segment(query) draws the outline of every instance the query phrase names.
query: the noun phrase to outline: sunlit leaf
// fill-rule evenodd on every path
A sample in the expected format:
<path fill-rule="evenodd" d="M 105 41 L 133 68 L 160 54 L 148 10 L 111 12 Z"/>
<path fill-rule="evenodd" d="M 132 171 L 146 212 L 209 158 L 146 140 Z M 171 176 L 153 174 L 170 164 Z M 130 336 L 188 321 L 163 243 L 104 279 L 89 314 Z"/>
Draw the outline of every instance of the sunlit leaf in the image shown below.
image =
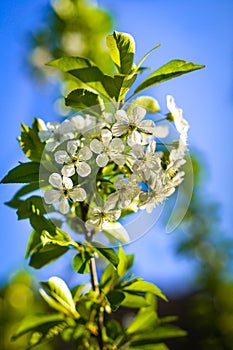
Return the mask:
<path fill-rule="evenodd" d="M 42 243 L 38 250 L 32 253 L 30 258 L 29 265 L 37 269 L 39 269 L 44 266 L 52 262 L 57 259 L 68 251 L 69 249 L 68 247 L 64 247 L 57 245 L 53 244 L 47 245 L 43 247 Z"/>
<path fill-rule="evenodd" d="M 204 68 L 204 65 L 197 65 L 191 62 L 187 62 L 183 60 L 177 60 L 179 59 L 175 60 L 172 60 L 167 63 L 158 69 L 150 75 L 138 86 L 134 92 L 134 94 L 138 93 L 145 89 L 168 80 L 179 76 L 193 71 L 199 69 Z"/>
<path fill-rule="evenodd" d="M 51 328 L 55 325 L 59 324 L 65 320 L 64 315 L 60 314 L 50 314 L 46 315 L 35 315 L 26 317 L 21 323 L 19 327 L 12 337 L 13 341 L 14 340 L 26 333 L 30 332 L 31 331 L 38 331 L 42 333 L 43 333 L 44 327 L 43 329 L 44 325 L 48 331 Z"/>
<path fill-rule="evenodd" d="M 89 253 L 85 251 L 83 252 L 81 252 L 74 256 L 73 260 L 72 261 L 72 266 L 75 271 L 81 274 L 85 274 L 89 272 L 90 272 L 89 262 L 91 257 Z"/>
<path fill-rule="evenodd" d="M 126 74 L 130 74 L 132 70 L 134 62 L 135 44 L 133 37 L 130 34 L 121 32 L 114 31 L 114 33 L 110 35 L 108 35 L 106 41 L 108 48 L 109 48 L 111 57 L 119 73 Z"/>
<path fill-rule="evenodd" d="M 87 90 L 83 89 L 76 89 L 69 93 L 69 95 L 65 98 L 65 102 L 66 106 L 68 106 L 77 110 L 80 111 L 84 110 L 88 108 L 89 109 L 94 106 L 93 111 L 96 112 L 100 113 L 101 112 L 101 108 L 99 104 L 100 103 L 99 96 L 96 94 Z"/>
<path fill-rule="evenodd" d="M 96 252 L 103 258 L 108 261 L 116 268 L 119 262 L 119 258 L 114 250 L 114 249 L 106 247 L 98 243 L 99 244 L 95 244 L 94 241 L 91 245 L 95 252 Z"/>
<path fill-rule="evenodd" d="M 1 183 L 39 183 L 39 172 L 40 164 L 36 162 L 30 162 L 26 163 L 22 163 L 8 172 L 8 173 L 1 181 Z"/>
<path fill-rule="evenodd" d="M 166 297 L 158 287 L 151 283 L 144 281 L 136 281 L 131 284 L 124 287 L 124 290 L 133 293 L 147 293 L 149 292 L 167 301 L 167 299 Z"/>
<path fill-rule="evenodd" d="M 60 278 L 55 276 L 50 278 L 47 282 L 42 282 L 40 283 L 43 288 L 44 289 L 40 289 L 40 292 L 43 298 L 47 301 L 49 305 L 58 310 L 64 312 L 69 315 L 76 317 L 79 317 L 78 313 L 76 310 L 75 304 L 71 293 L 68 287 L 64 281 Z"/>
<path fill-rule="evenodd" d="M 152 328 L 158 323 L 158 317 L 155 311 L 145 308 L 144 308 L 139 311 L 134 319 L 131 324 L 130 324 L 126 330 L 127 335 L 128 334 L 141 333 L 146 331 L 147 332 Z"/>
<path fill-rule="evenodd" d="M 160 108 L 158 102 L 153 98 L 149 96 L 140 96 L 132 101 L 127 108 L 127 112 L 128 114 L 132 114 L 133 109 L 137 106 L 140 106 L 146 109 L 147 113 L 155 113 L 160 111 Z"/>
<path fill-rule="evenodd" d="M 38 135 L 39 130 L 41 130 L 41 121 L 36 118 L 34 118 L 32 126 L 32 128 L 29 127 L 23 123 L 21 125 L 21 135 L 19 138 L 20 145 L 26 156 L 33 161 L 40 162 L 44 148 L 45 144 L 41 142 L 41 141 Z"/>

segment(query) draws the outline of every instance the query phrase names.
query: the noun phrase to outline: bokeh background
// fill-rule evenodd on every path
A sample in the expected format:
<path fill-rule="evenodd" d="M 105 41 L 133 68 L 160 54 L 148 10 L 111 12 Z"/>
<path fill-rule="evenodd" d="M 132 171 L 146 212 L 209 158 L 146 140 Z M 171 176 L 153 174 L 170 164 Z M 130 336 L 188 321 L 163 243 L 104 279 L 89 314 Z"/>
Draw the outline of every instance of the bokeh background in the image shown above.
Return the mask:
<path fill-rule="evenodd" d="M 161 306 L 161 310 L 166 314 L 166 308 L 173 307 L 175 313 L 180 315 L 181 325 L 190 331 L 189 343 L 172 344 L 173 348 L 191 348 L 192 343 L 195 349 L 233 349 L 233 335 L 232 231 L 233 160 L 232 153 L 233 107 L 233 2 L 229 0 L 188 2 L 184 0 L 127 0 L 72 1 L 79 3 L 79 10 L 69 23 L 69 0 L 56 1 L 51 5 L 49 0 L 39 0 L 35 2 L 28 0 L 2 2 L 0 12 L 0 38 L 1 102 L 2 112 L 0 133 L 1 151 L 0 179 L 19 161 L 25 160 L 16 139 L 20 132 L 20 122 L 30 124 L 34 116 L 47 120 L 61 120 L 63 111 L 57 98 L 62 96 L 65 89 L 48 67 L 45 71 L 42 64 L 65 53 L 88 56 L 98 63 L 108 65 L 103 59 L 104 51 L 104 36 L 114 29 L 131 33 L 136 41 L 136 62 L 156 43 L 162 44 L 147 60 L 146 64 L 154 69 L 172 59 L 178 58 L 206 65 L 205 69 L 171 80 L 147 91 L 158 100 L 162 109 L 166 110 L 166 94 L 173 95 L 190 123 L 189 141 L 194 167 L 195 181 L 194 194 L 188 213 L 179 228 L 169 234 L 165 233 L 166 215 L 140 239 L 126 247 L 127 253 L 135 253 L 135 273 L 157 284 L 173 301 L 167 306 Z M 26 221 L 17 222 L 17 214 L 3 203 L 11 199 L 17 187 L 13 185 L 0 185 L 1 244 L 0 285 L 3 289 L 13 274 L 23 268 L 40 281 L 55 274 L 64 278 L 70 270 L 69 259 L 65 258 L 39 271 L 32 271 L 23 260 L 31 227 Z M 22 284 L 30 285 L 27 278 L 22 278 Z M 77 277 L 73 274 L 69 280 L 74 281 Z M 97 48 L 99 41 L 103 44 Z"/>

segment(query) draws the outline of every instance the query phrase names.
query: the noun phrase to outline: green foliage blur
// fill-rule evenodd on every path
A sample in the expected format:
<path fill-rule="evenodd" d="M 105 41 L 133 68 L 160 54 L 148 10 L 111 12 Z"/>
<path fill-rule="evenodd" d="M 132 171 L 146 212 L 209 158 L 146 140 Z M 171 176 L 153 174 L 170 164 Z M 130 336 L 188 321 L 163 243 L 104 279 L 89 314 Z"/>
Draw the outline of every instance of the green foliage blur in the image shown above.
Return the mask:
<path fill-rule="evenodd" d="M 16 331 L 22 319 L 26 316 L 32 315 L 35 313 L 41 313 L 46 311 L 46 304 L 38 297 L 33 279 L 27 272 L 18 272 L 11 278 L 6 286 L 0 290 L 0 350 L 12 350 L 25 349 L 28 341 L 28 334 L 18 339 L 14 342 L 11 341 L 12 334 Z M 53 348 L 48 344 L 38 347 L 38 350 L 50 350 Z"/>
<path fill-rule="evenodd" d="M 188 332 L 188 337 L 175 346 L 176 342 L 174 339 L 174 349 L 190 349 L 213 350 L 233 350 L 233 290 L 232 269 L 231 265 L 233 248 L 233 241 L 221 228 L 221 222 L 219 213 L 220 207 L 216 202 L 206 195 L 205 182 L 206 175 L 203 157 L 197 153 L 192 155 L 195 182 L 192 199 L 184 221 L 185 233 L 182 241 L 177 248 L 177 253 L 191 259 L 197 263 L 197 271 L 194 279 L 196 287 L 195 290 L 181 300 L 177 300 L 179 317 L 181 324 Z"/>
<path fill-rule="evenodd" d="M 83 87 L 83 84 L 66 73 L 60 72 L 45 65 L 48 61 L 65 56 L 78 56 L 87 57 L 94 62 L 100 67 L 110 71 L 113 68 L 111 59 L 106 53 L 107 50 L 105 42 L 105 35 L 112 31 L 113 25 L 113 21 L 111 15 L 105 11 L 96 7 L 92 1 L 82 0 L 58 0 L 51 2 L 45 9 L 43 21 L 44 25 L 37 32 L 28 34 L 28 55 L 26 65 L 29 67 L 31 76 L 35 79 L 37 83 L 44 83 L 52 77 L 59 82 L 61 90 L 61 98 L 58 98 L 55 105 L 60 114 L 67 115 L 71 109 L 65 107 L 64 102 L 63 95 L 78 87 Z"/>

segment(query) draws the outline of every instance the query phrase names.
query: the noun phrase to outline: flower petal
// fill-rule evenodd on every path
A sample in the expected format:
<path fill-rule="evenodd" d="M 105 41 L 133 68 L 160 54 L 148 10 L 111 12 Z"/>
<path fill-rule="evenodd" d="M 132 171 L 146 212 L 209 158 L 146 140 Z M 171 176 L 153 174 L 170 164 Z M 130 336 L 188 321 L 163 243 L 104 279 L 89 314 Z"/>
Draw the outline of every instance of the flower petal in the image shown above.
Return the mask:
<path fill-rule="evenodd" d="M 92 207 L 90 210 L 90 215 L 95 216 L 100 216 L 102 214 L 103 210 L 101 207 L 97 206 L 96 207 Z"/>
<path fill-rule="evenodd" d="M 101 130 L 101 136 L 103 144 L 107 146 L 107 144 L 108 146 L 112 138 L 112 134 L 110 130 L 106 129 L 102 129 L 104 130 Z"/>
<path fill-rule="evenodd" d="M 105 212 L 105 217 L 107 220 L 108 221 L 115 221 L 119 219 L 121 214 L 121 210 L 110 210 Z M 104 209 L 107 210 L 107 208 Z"/>
<path fill-rule="evenodd" d="M 65 151 L 61 151 L 63 150 L 55 152 L 54 156 L 55 160 L 58 164 L 62 164 L 67 163 L 70 159 L 70 158 L 67 152 Z"/>
<path fill-rule="evenodd" d="M 114 182 L 114 186 L 116 189 L 120 189 L 124 186 L 125 182 L 124 181 L 124 177 L 122 175 L 118 175 L 115 180 Z"/>
<path fill-rule="evenodd" d="M 54 188 L 61 189 L 63 188 L 62 183 L 62 178 L 60 174 L 56 173 L 52 173 L 49 178 L 49 182 Z"/>
<path fill-rule="evenodd" d="M 124 149 L 124 145 L 123 141 L 119 138 L 115 138 L 110 142 L 109 149 L 112 150 L 117 151 L 121 153 Z"/>
<path fill-rule="evenodd" d="M 70 140 L 72 141 L 68 141 L 67 144 L 67 152 L 72 156 L 74 156 L 76 154 L 77 150 L 80 145 L 80 144 L 79 140 Z"/>
<path fill-rule="evenodd" d="M 102 226 L 102 230 L 105 231 L 106 231 L 106 233 L 112 236 L 122 242 L 125 243 L 129 242 L 130 238 L 127 231 L 126 230 L 119 222 L 112 223 L 108 222 L 104 222 Z"/>
<path fill-rule="evenodd" d="M 153 134 L 155 126 L 155 123 L 151 120 L 145 120 L 141 121 L 138 125 L 138 126 L 142 132 L 150 134 Z"/>
<path fill-rule="evenodd" d="M 79 131 L 83 129 L 85 125 L 85 121 L 83 117 L 80 115 L 76 115 L 78 116 L 75 116 L 71 118 L 71 122 L 73 125 L 75 129 Z"/>
<path fill-rule="evenodd" d="M 134 154 L 135 158 L 140 159 L 142 159 L 144 156 L 144 147 L 142 145 L 138 144 L 134 145 L 132 147 L 133 156 Z"/>
<path fill-rule="evenodd" d="M 91 169 L 90 165 L 85 162 L 79 162 L 76 166 L 76 170 L 79 176 L 80 175 L 81 177 L 85 177 L 87 176 L 91 173 Z"/>
<path fill-rule="evenodd" d="M 115 192 L 111 194 L 107 197 L 107 199 L 105 203 L 105 208 L 106 210 L 110 210 L 115 209 L 117 203 L 119 199 L 119 193 L 117 192 Z"/>
<path fill-rule="evenodd" d="M 133 130 L 133 132 L 132 133 L 128 135 L 127 140 L 127 142 L 129 146 L 132 146 L 136 144 L 140 144 L 141 142 L 142 137 L 141 136 L 140 132 L 136 131 L 138 130 Z"/>
<path fill-rule="evenodd" d="M 166 125 L 163 125 L 159 126 L 155 126 L 153 132 L 153 136 L 159 138 L 164 138 L 168 136 L 169 130 L 167 126 Z"/>
<path fill-rule="evenodd" d="M 111 128 L 113 136 L 117 136 L 117 137 L 122 135 L 126 133 L 127 133 L 127 132 L 129 128 L 129 126 L 122 123 L 115 123 L 114 125 L 113 123 L 112 130 Z"/>
<path fill-rule="evenodd" d="M 38 133 L 39 139 L 40 137 L 41 142 L 44 142 L 48 140 L 51 136 L 50 132 L 47 130 L 40 130 Z"/>
<path fill-rule="evenodd" d="M 58 208 L 58 209 L 62 214 L 66 214 L 69 210 L 69 206 L 68 201 L 65 197 L 63 197 L 60 202 Z"/>
<path fill-rule="evenodd" d="M 61 170 L 62 175 L 68 177 L 70 177 L 75 174 L 75 169 L 74 164 L 67 164 L 66 166 L 65 164 Z"/>
<path fill-rule="evenodd" d="M 53 189 L 51 190 L 47 190 L 44 194 L 44 199 L 47 204 L 50 204 L 58 202 L 59 199 L 61 195 L 60 191 Z"/>
<path fill-rule="evenodd" d="M 50 140 L 47 144 L 46 142 L 45 149 L 49 152 L 50 152 L 54 151 L 59 144 L 58 142 L 54 141 L 51 140 L 53 139 L 50 139 L 51 141 Z"/>
<path fill-rule="evenodd" d="M 96 162 L 99 167 L 103 167 L 107 165 L 109 160 L 109 158 L 106 154 L 102 153 L 103 154 L 98 155 L 96 159 Z"/>
<path fill-rule="evenodd" d="M 90 148 L 94 153 L 99 154 L 103 152 L 104 148 L 104 147 L 103 143 L 96 139 L 93 139 L 90 144 Z"/>
<path fill-rule="evenodd" d="M 113 161 L 118 165 L 120 166 L 125 164 L 126 160 L 124 155 L 123 154 L 119 154 L 113 153 L 115 154 L 110 154 L 110 156 L 112 160 Z"/>
<path fill-rule="evenodd" d="M 66 189 L 72 189 L 73 188 L 73 184 L 72 180 L 68 177 L 64 176 L 63 179 L 63 184 Z"/>
<path fill-rule="evenodd" d="M 117 110 L 115 115 L 117 122 L 124 123 L 124 124 L 128 124 L 129 122 L 129 118 L 127 114 L 124 110 Z"/>
<path fill-rule="evenodd" d="M 90 149 L 88 148 L 90 147 L 85 146 L 83 147 L 82 148 L 79 153 L 79 158 L 80 162 L 82 160 L 87 160 L 91 159 L 92 155 L 92 153 Z"/>
<path fill-rule="evenodd" d="M 146 113 L 146 109 L 142 107 L 138 106 L 136 106 L 133 110 L 133 111 L 132 115 L 130 119 L 136 124 L 137 124 L 145 117 Z"/>
<path fill-rule="evenodd" d="M 71 191 L 70 196 L 73 201 L 77 201 L 80 202 L 85 200 L 87 196 L 86 191 L 82 188 L 74 188 L 72 192 Z"/>

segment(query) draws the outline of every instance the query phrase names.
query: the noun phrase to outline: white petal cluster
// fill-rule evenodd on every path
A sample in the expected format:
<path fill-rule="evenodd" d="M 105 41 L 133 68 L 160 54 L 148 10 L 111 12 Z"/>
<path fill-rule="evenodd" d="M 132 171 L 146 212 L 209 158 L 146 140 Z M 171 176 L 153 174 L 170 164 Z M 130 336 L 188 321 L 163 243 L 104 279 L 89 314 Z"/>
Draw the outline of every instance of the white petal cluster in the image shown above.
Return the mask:
<path fill-rule="evenodd" d="M 52 188 L 45 191 L 44 196 L 46 204 L 57 204 L 60 212 L 65 215 L 74 207 L 85 205 L 85 225 L 87 229 L 93 232 L 105 231 L 114 233 L 115 237 L 120 237 L 125 241 L 129 240 L 127 233 L 117 220 L 121 217 L 123 211 L 145 209 L 149 212 L 157 205 L 161 203 L 174 193 L 176 187 L 183 181 L 184 173 L 181 168 L 185 162 L 185 157 L 187 150 L 187 134 L 189 127 L 188 122 L 184 119 L 182 110 L 177 108 L 172 96 L 167 96 L 167 105 L 169 112 L 164 119 L 146 119 L 146 110 L 141 107 L 134 107 L 130 115 L 123 109 L 118 110 L 114 113 L 103 112 L 98 117 L 88 114 L 77 115 L 61 123 L 49 123 L 39 133 L 40 140 L 46 143 L 45 148 L 49 153 L 49 159 L 54 162 L 57 170 L 50 173 L 49 182 Z M 173 121 L 179 134 L 178 140 L 168 144 L 161 144 L 160 139 L 167 136 L 169 130 L 168 125 L 158 125 L 159 121 L 165 119 L 169 122 Z"/>
<path fill-rule="evenodd" d="M 86 221 L 86 226 L 89 230 L 93 230 L 97 232 L 103 230 L 104 228 L 105 223 L 113 222 L 113 223 L 119 219 L 121 214 L 121 210 L 112 210 L 107 208 L 106 206 L 102 207 L 97 206 L 90 209 L 90 213 L 91 218 Z"/>
<path fill-rule="evenodd" d="M 114 186 L 116 190 L 115 192 L 109 195 L 106 201 L 106 206 L 111 209 L 117 208 L 121 209 L 129 207 L 132 201 L 137 197 L 139 193 L 141 188 L 142 187 L 138 185 L 139 180 L 137 176 L 133 174 L 127 178 L 125 178 L 122 176 L 117 176 L 116 180 L 114 182 Z"/>
<path fill-rule="evenodd" d="M 59 201 L 58 209 L 62 214 L 66 214 L 69 210 L 69 200 L 76 202 L 76 201 L 80 202 L 85 200 L 86 198 L 86 192 L 83 188 L 79 187 L 73 187 L 73 183 L 71 179 L 67 177 L 62 177 L 60 174 L 56 173 L 52 173 L 49 178 L 49 183 L 52 185 L 53 189 L 49 190 L 47 190 L 44 194 L 44 199 L 47 204 L 51 204 L 58 203 Z"/>
<path fill-rule="evenodd" d="M 143 136 L 148 135 L 146 136 L 153 135 L 156 129 L 155 124 L 152 120 L 143 120 L 146 114 L 146 110 L 141 107 L 135 107 L 133 110 L 132 115 L 127 115 L 126 111 L 122 110 L 118 110 L 115 116 L 117 122 L 113 124 L 112 129 L 112 134 L 117 137 L 124 135 L 127 135 L 127 142 L 129 146 L 136 144 L 140 144 Z"/>
<path fill-rule="evenodd" d="M 155 152 L 156 147 L 156 143 L 153 139 L 146 148 L 141 145 L 137 144 L 138 145 L 133 145 L 132 150 L 133 157 L 137 160 L 133 163 L 132 169 L 134 173 L 141 177 L 142 180 L 149 180 L 150 176 L 154 173 L 158 172 L 161 168 L 161 159 L 162 153 L 160 152 Z"/>
<path fill-rule="evenodd" d="M 75 172 L 82 177 L 86 177 L 87 176 L 91 173 L 91 169 L 90 165 L 85 162 L 86 161 L 91 159 L 92 155 L 92 153 L 90 149 L 86 146 L 80 147 L 80 143 L 79 140 L 71 140 L 73 141 L 68 141 L 67 146 L 67 151 L 62 150 L 55 152 L 55 159 L 58 164 L 63 164 L 63 166 L 61 170 L 62 175 L 68 177 L 70 177 L 75 174 Z"/>
<path fill-rule="evenodd" d="M 41 141 L 46 143 L 45 147 L 47 151 L 54 151 L 61 143 L 65 141 L 73 138 L 74 136 L 73 128 L 71 123 L 69 120 L 65 120 L 63 123 L 53 122 L 48 122 L 47 125 L 46 129 L 42 130 L 40 130 L 38 134 Z"/>
<path fill-rule="evenodd" d="M 125 158 L 123 154 L 122 153 L 124 150 L 124 145 L 123 141 L 119 138 L 112 138 L 112 133 L 107 129 L 102 129 L 101 132 L 101 141 L 97 139 L 96 138 L 91 141 L 90 146 L 91 150 L 98 155 L 96 159 L 96 162 L 99 167 L 103 167 L 107 165 L 110 159 L 114 162 L 119 165 L 123 165 L 125 162 Z"/>
<path fill-rule="evenodd" d="M 174 122 L 178 132 L 180 133 L 180 136 L 184 145 L 185 144 L 187 143 L 187 134 L 189 127 L 188 121 L 183 118 L 183 113 L 182 109 L 176 107 L 176 105 L 174 99 L 171 95 L 168 95 L 167 98 L 167 107 L 170 112 L 168 116 Z"/>

